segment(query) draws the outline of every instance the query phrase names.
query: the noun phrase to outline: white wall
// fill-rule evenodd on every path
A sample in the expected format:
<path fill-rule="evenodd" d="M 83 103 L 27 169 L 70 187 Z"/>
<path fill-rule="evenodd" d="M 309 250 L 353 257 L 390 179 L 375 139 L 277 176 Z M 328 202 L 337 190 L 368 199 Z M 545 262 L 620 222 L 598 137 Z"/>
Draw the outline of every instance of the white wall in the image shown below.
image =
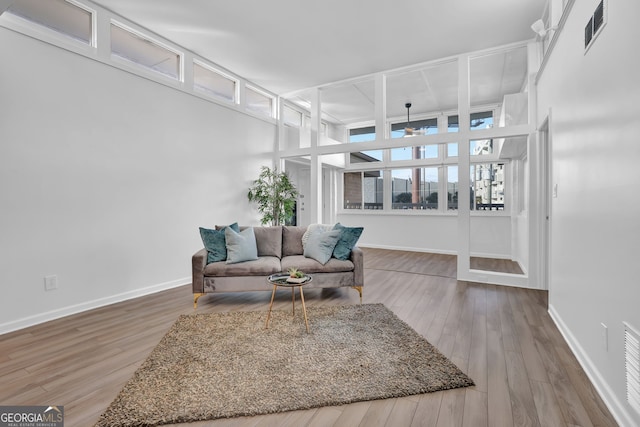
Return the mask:
<path fill-rule="evenodd" d="M 364 226 L 364 231 L 358 243 L 361 246 L 424 252 L 451 254 L 457 254 L 458 224 L 458 216 L 450 215 L 417 215 L 395 214 L 363 214 L 350 212 L 338 214 L 337 221 L 350 226 Z M 506 216 L 493 217 L 485 216 L 473 216 L 471 220 L 471 233 L 470 248 L 472 256 L 482 256 L 511 259 L 511 232 L 510 217 Z"/>
<path fill-rule="evenodd" d="M 551 233 L 552 255 L 550 289 L 550 311 L 587 372 L 622 426 L 640 425 L 640 415 L 626 403 L 623 328 L 623 320 L 640 329 L 640 288 L 637 271 L 640 236 L 640 200 L 637 192 L 640 155 L 640 56 L 638 52 L 640 4 L 637 0 L 608 1 L 608 22 L 588 52 L 584 54 L 583 35 L 586 24 L 599 0 L 576 1 L 539 80 L 538 89 L 538 122 L 540 126 L 550 110 L 550 135 L 552 147 L 552 182 L 558 185 L 557 198 L 552 198 Z M 600 322 L 608 326 L 608 349 L 605 344 Z"/>
<path fill-rule="evenodd" d="M 19 34 L 0 27 L 0 162 L 0 287 L 0 333 L 56 317 L 189 282 L 191 255 L 202 246 L 197 227 L 235 221 L 258 224 L 257 213 L 247 205 L 246 191 L 263 163 L 270 165 L 276 136 L 274 125 Z M 57 274 L 59 289 L 45 293 L 43 277 Z M 191 304 L 188 299 L 175 304 Z"/>

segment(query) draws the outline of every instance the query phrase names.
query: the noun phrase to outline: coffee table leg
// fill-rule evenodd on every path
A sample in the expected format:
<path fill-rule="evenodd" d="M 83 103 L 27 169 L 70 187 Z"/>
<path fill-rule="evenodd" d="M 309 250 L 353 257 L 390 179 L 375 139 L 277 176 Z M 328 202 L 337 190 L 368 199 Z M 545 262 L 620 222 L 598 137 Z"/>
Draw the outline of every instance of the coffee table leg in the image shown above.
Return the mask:
<path fill-rule="evenodd" d="M 302 286 L 299 287 L 299 290 L 302 303 L 304 316 L 307 333 L 310 333 L 306 309 L 303 292 L 302 287 Z"/>
<path fill-rule="evenodd" d="M 292 287 L 291 289 L 292 293 L 292 316 L 295 316 L 295 299 L 294 288 L 296 287 Z"/>
<path fill-rule="evenodd" d="M 271 299 L 265 326 L 265 329 L 268 329 L 268 327 L 270 316 L 272 309 L 272 307 L 277 286 L 275 284 L 273 287 Z"/>

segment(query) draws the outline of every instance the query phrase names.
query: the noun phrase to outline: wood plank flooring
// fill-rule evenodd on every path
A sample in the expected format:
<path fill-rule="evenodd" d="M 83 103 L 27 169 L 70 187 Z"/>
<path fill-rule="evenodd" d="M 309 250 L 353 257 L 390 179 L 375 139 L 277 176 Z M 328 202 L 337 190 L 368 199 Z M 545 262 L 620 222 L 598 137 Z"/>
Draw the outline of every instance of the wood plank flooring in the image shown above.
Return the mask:
<path fill-rule="evenodd" d="M 617 426 L 548 315 L 547 292 L 456 281 L 456 256 L 373 249 L 365 249 L 364 303 L 383 303 L 421 334 L 474 379 L 475 387 L 401 398 L 261 416 L 218 420 L 180 425 L 241 427 L 256 426 L 432 426 L 436 427 L 559 426 Z M 193 313 L 190 285 L 101 308 L 0 336 L 0 405 L 64 405 L 66 426 L 92 426 L 180 314 Z M 239 310 L 267 310 L 270 292 L 207 295 L 199 300 L 198 312 L 217 312 Z M 311 306 L 355 304 L 359 301 L 357 292 L 351 289 L 317 290 L 304 291 L 306 303 Z M 289 293 L 278 293 L 273 309 L 289 309 Z"/>

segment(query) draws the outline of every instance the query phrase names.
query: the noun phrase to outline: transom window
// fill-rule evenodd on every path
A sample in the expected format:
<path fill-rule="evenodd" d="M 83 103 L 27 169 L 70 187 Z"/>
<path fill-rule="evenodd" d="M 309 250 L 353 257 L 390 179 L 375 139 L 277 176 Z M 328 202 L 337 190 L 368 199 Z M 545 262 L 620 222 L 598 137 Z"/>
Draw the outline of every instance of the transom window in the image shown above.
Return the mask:
<path fill-rule="evenodd" d="M 91 45 L 93 37 L 93 17 L 91 12 L 73 3 L 63 0 L 20 0 L 14 2 L 8 10 L 9 13 L 20 17 L 87 44 Z"/>
<path fill-rule="evenodd" d="M 125 28 L 119 24 L 112 22 L 111 27 L 111 55 L 147 69 L 170 77 L 174 79 L 179 80 L 181 76 L 181 55 L 175 52 L 153 40 L 131 30 Z"/>
<path fill-rule="evenodd" d="M 223 100 L 231 102 L 237 102 L 237 80 L 230 77 L 212 68 L 194 61 L 193 68 L 193 79 L 194 89 Z"/>
<path fill-rule="evenodd" d="M 259 90 L 250 86 L 246 86 L 246 109 L 251 112 L 268 117 L 274 117 L 274 98 Z"/>

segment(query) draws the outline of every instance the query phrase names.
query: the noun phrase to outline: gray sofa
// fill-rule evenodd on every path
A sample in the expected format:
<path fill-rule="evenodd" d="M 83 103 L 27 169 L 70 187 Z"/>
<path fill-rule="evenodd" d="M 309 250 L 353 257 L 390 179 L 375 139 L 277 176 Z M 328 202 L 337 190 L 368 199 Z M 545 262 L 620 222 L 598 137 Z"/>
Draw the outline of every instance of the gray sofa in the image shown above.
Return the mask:
<path fill-rule="evenodd" d="M 207 252 L 204 248 L 192 255 L 192 285 L 194 297 L 194 309 L 196 309 L 198 299 L 207 293 L 253 291 L 271 291 L 272 287 L 266 279 L 269 275 L 287 270 L 294 267 L 313 276 L 313 280 L 304 288 L 328 288 L 351 287 L 358 291 L 362 302 L 363 278 L 363 251 L 356 246 L 352 250 L 348 260 L 340 260 L 333 257 L 324 265 L 313 259 L 304 256 L 302 239 L 307 227 L 291 226 L 272 226 L 270 227 L 254 227 L 258 256 L 257 260 L 228 264 L 224 261 L 214 262 L 207 264 Z M 240 227 L 241 231 L 248 227 Z"/>

